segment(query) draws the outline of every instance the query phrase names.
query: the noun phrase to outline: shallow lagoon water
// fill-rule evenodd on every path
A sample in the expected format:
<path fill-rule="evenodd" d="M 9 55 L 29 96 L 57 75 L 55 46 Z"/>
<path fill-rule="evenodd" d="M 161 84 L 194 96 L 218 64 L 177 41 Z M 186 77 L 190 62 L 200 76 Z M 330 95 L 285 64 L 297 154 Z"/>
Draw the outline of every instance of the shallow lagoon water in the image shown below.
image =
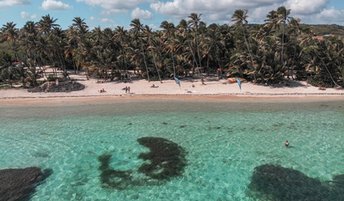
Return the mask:
<path fill-rule="evenodd" d="M 36 201 L 41 200 L 138 200 L 142 201 L 167 200 L 186 200 L 191 201 L 214 200 L 218 201 L 231 200 L 245 201 L 260 200 L 250 193 L 248 188 L 255 167 L 266 164 L 274 164 L 299 171 L 308 176 L 324 182 L 331 180 L 334 175 L 344 174 L 344 134 L 344 102 L 323 102 L 301 103 L 243 102 L 161 101 L 131 101 L 131 102 L 95 105 L 40 107 L 0 107 L 0 151 L 2 155 L 0 162 L 0 169 L 11 168 L 21 168 L 35 166 L 52 169 L 53 173 L 44 183 L 38 186 L 32 200 Z M 149 152 L 148 148 L 139 144 L 138 139 L 143 137 L 157 137 L 166 139 L 177 144 L 185 150 L 186 165 L 181 175 L 162 182 L 151 182 L 146 179 L 122 189 L 104 188 L 100 178 L 101 174 L 99 156 L 106 154 L 111 155 L 110 168 L 122 171 L 131 171 L 133 177 L 141 179 L 145 176 L 137 170 L 145 162 L 138 155 Z M 291 148 L 284 148 L 284 140 L 289 140 Z"/>

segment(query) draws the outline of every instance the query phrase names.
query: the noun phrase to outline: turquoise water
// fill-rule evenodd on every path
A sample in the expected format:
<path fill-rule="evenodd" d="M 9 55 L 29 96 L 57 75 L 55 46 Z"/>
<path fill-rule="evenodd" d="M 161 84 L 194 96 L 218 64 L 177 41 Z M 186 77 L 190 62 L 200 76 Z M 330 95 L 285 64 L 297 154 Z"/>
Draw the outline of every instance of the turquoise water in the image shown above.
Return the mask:
<path fill-rule="evenodd" d="M 0 107 L 0 169 L 36 166 L 53 170 L 52 175 L 42 184 L 38 186 L 31 200 L 105 200 L 138 200 L 143 201 L 168 200 L 206 201 L 210 200 L 223 201 L 228 200 L 249 201 L 258 199 L 249 194 L 248 186 L 255 167 L 265 164 L 276 164 L 300 171 L 309 177 L 316 178 L 323 182 L 331 180 L 334 175 L 344 174 L 344 102 L 314 103 L 235 103 L 213 102 L 162 101 L 146 102 L 134 101 L 127 103 L 118 103 L 99 105 L 40 107 Z M 102 185 L 99 156 L 106 154 L 111 155 L 110 168 L 123 171 L 131 170 L 134 177 L 139 179 L 146 176 L 137 171 L 144 161 L 137 156 L 150 150 L 137 142 L 140 137 L 160 137 L 175 143 L 184 149 L 186 162 L 182 175 L 174 177 L 164 182 L 149 182 L 149 179 L 141 180 L 146 182 L 130 185 L 123 189 L 107 188 Z M 284 142 L 288 139 L 292 148 L 284 148 Z"/>

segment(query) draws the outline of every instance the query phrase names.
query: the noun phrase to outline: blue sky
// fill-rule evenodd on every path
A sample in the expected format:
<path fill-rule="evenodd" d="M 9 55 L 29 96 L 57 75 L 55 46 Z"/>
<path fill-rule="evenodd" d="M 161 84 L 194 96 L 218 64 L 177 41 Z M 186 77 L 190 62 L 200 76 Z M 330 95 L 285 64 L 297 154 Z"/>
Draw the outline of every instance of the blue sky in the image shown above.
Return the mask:
<path fill-rule="evenodd" d="M 42 16 L 48 14 L 57 20 L 58 24 L 65 28 L 72 24 L 72 18 L 77 17 L 84 18 L 91 29 L 98 26 L 105 27 L 110 27 L 123 26 L 128 28 L 131 20 L 135 18 L 140 18 L 142 23 L 149 25 L 154 28 L 158 28 L 161 21 L 165 20 L 177 23 L 183 18 L 186 18 L 192 12 L 202 13 L 202 20 L 209 24 L 213 22 L 222 24 L 225 23 L 230 23 L 230 18 L 235 9 L 248 9 L 249 23 L 260 23 L 264 22 L 265 17 L 268 12 L 283 5 L 292 10 L 291 16 L 300 18 L 301 22 L 315 24 L 337 24 L 344 25 L 344 0 L 0 0 L 0 27 L 7 22 L 13 21 L 18 27 L 22 27 L 26 21 L 39 21 Z"/>

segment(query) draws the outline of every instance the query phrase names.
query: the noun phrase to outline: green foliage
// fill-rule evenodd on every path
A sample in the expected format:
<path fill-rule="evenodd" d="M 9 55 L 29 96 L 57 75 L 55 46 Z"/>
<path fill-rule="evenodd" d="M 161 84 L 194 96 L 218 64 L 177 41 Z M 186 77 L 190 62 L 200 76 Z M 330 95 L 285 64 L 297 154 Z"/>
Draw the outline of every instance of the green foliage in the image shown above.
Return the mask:
<path fill-rule="evenodd" d="M 0 51 L 0 66 L 7 66 L 11 65 L 12 59 L 12 57 L 8 52 Z"/>
<path fill-rule="evenodd" d="M 10 54 L 6 52 L 1 51 L 0 54 L 0 83 L 4 82 L 12 78 L 11 75 L 12 68 L 10 67 L 12 62 L 12 58 Z"/>
<path fill-rule="evenodd" d="M 44 16 L 37 22 L 29 21 L 19 30 L 13 22 L 6 23 L 0 30 L 0 81 L 9 83 L 21 81 L 24 87 L 28 81 L 32 87 L 37 85 L 37 79 L 41 76 L 36 67 L 48 65 L 65 71 L 73 69 L 77 72 L 84 69 L 87 75 L 110 81 L 119 80 L 130 71 L 136 73 L 136 77 L 145 78 L 149 80 L 159 80 L 179 76 L 202 76 L 216 73 L 219 68 L 227 71 L 229 76 L 241 77 L 249 81 L 264 84 L 278 83 L 286 79 L 294 79 L 307 80 L 318 86 L 343 86 L 344 72 L 344 48 L 343 41 L 336 36 L 344 36 L 344 27 L 335 25 L 304 25 L 297 19 L 290 16 L 290 10 L 284 7 L 280 7 L 268 13 L 264 25 L 252 25 L 247 22 L 249 14 L 246 10 L 236 10 L 231 18 L 232 25 L 207 24 L 201 20 L 202 15 L 193 13 L 176 25 L 166 21 L 161 22 L 160 30 L 153 31 L 149 26 L 141 24 L 139 19 L 132 20 L 129 31 L 120 26 L 114 29 L 97 27 L 90 30 L 85 21 L 79 17 L 74 18 L 71 26 L 66 30 L 62 30 L 55 19 L 48 15 Z M 313 37 L 322 34 L 335 34 L 322 38 Z M 25 65 L 11 66 L 19 62 Z M 55 77 L 49 77 L 48 80 L 55 80 Z"/>
<path fill-rule="evenodd" d="M 332 35 L 337 36 L 341 38 L 343 38 L 344 36 L 344 26 L 337 25 L 333 24 L 329 25 L 324 24 L 318 25 L 309 25 L 303 24 L 302 23 L 301 28 L 306 29 L 311 29 L 314 34 L 317 35 Z"/>

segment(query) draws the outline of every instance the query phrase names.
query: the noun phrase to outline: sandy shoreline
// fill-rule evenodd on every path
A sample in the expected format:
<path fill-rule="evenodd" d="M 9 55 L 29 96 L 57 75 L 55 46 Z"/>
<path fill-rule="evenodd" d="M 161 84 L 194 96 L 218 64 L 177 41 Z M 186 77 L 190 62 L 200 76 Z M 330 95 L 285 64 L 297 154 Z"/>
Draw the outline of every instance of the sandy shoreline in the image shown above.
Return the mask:
<path fill-rule="evenodd" d="M 314 101 L 318 100 L 325 101 L 329 100 L 340 101 L 344 100 L 344 89 L 332 89 L 321 90 L 317 87 L 311 86 L 304 82 L 297 82 L 293 81 L 281 86 L 267 86 L 257 85 L 250 83 L 242 83 L 241 91 L 236 83 L 230 84 L 225 80 L 205 80 L 205 85 L 199 80 L 190 80 L 182 81 L 180 87 L 172 80 L 164 80 L 163 83 L 156 81 L 149 82 L 144 80 L 133 81 L 129 83 L 115 82 L 110 82 L 100 83 L 93 79 L 87 80 L 82 76 L 75 76 L 73 77 L 86 86 L 85 90 L 66 93 L 31 93 L 24 89 L 16 89 L 0 90 L 0 102 L 1 106 L 8 105 L 62 104 L 67 102 L 73 104 L 106 103 L 110 103 L 114 101 L 120 101 L 147 100 L 151 101 L 158 100 L 172 100 L 205 101 L 265 101 L 289 101 L 293 102 L 298 101 Z M 122 90 L 127 86 L 131 88 L 130 94 Z M 102 93 L 98 91 L 103 88 L 106 92 Z M 155 87 L 151 87 L 154 83 Z"/>

